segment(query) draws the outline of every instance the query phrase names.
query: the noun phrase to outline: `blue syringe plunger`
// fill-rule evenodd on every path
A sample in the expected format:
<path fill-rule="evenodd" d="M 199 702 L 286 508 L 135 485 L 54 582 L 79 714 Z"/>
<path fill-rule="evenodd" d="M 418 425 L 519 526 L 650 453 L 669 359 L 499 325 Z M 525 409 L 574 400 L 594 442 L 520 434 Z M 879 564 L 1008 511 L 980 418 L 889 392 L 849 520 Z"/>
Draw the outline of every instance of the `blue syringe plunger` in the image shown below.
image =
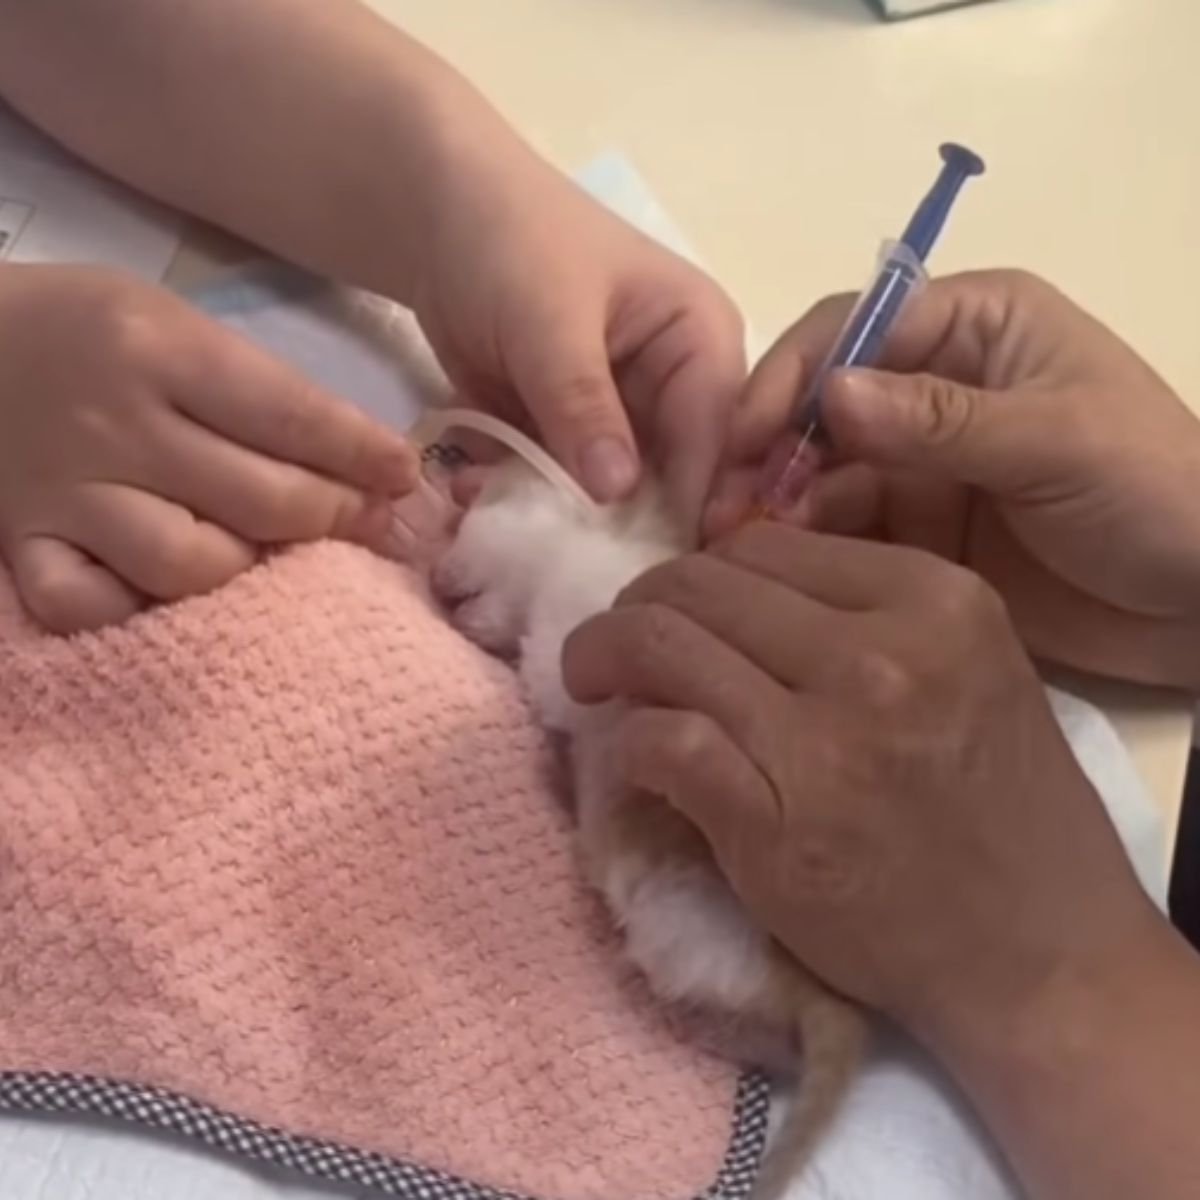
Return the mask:
<path fill-rule="evenodd" d="M 944 164 L 941 173 L 911 219 L 900 240 L 910 247 L 922 262 L 926 259 L 941 231 L 957 196 L 967 179 L 985 173 L 985 164 L 980 157 L 965 147 L 951 142 L 940 146 L 940 153 Z"/>

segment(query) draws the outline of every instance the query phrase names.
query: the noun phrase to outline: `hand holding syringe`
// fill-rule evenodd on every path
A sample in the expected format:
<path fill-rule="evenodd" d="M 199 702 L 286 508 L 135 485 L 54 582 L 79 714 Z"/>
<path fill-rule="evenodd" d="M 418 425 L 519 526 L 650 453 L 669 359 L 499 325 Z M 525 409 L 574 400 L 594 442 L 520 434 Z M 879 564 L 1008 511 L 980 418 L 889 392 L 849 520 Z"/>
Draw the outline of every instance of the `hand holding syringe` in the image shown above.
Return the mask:
<path fill-rule="evenodd" d="M 873 365 L 881 353 L 889 331 L 911 297 L 918 293 L 928 278 L 923 264 L 939 235 L 957 195 L 968 178 L 984 172 L 983 160 L 963 147 L 949 143 L 940 149 L 944 165 L 938 180 L 917 209 L 899 241 L 885 242 L 875 274 L 853 309 L 830 354 L 808 384 L 789 423 L 800 441 L 788 440 L 768 461 L 758 511 L 763 515 L 780 515 L 792 507 L 808 485 L 823 436 L 821 397 L 828 374 L 838 368 Z"/>

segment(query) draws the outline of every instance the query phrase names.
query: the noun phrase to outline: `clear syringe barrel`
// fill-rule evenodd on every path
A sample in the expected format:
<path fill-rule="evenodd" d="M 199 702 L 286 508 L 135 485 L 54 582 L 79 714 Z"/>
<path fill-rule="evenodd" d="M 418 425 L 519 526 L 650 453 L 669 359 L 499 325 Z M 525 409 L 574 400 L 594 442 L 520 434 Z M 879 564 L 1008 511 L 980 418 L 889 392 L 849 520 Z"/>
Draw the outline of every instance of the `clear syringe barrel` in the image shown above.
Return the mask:
<path fill-rule="evenodd" d="M 889 239 L 882 246 L 874 273 L 844 325 L 828 356 L 805 390 L 794 416 L 793 427 L 804 432 L 815 424 L 819 434 L 821 397 L 828 374 L 837 368 L 875 365 L 882 353 L 890 330 L 908 302 L 923 289 L 929 279 L 926 270 L 918 255 L 904 242 Z"/>

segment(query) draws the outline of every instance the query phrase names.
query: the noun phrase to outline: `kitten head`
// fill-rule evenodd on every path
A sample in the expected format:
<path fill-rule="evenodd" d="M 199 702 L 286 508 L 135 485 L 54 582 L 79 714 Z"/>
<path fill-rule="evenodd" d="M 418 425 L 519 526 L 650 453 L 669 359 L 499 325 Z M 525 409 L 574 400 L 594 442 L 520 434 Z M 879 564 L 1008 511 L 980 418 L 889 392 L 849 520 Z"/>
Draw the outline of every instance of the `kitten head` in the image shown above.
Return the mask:
<path fill-rule="evenodd" d="M 644 569 L 685 549 L 682 537 L 667 516 L 656 485 L 645 483 L 629 500 L 603 507 L 584 502 L 559 489 L 518 458 L 489 470 L 450 547 L 433 570 L 433 590 L 451 612 L 451 619 L 466 635 L 494 653 L 513 653 L 527 630 L 535 603 L 582 619 L 608 606 L 618 591 Z"/>

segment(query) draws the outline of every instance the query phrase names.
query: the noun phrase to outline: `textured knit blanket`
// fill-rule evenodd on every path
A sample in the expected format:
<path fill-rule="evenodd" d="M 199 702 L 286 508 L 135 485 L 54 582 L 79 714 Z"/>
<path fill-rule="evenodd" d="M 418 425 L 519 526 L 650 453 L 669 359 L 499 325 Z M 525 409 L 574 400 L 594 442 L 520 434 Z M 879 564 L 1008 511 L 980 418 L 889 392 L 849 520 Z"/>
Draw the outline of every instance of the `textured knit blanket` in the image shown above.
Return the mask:
<path fill-rule="evenodd" d="M 606 919 L 581 881 L 548 747 L 528 714 L 509 670 L 468 645 L 440 619 L 411 572 L 350 547 L 319 545 L 286 552 L 213 595 L 149 613 L 121 628 L 63 641 L 35 630 L 0 575 L 0 1108 L 98 1113 L 182 1132 L 235 1152 L 421 1199 L 482 1197 L 500 1191 L 555 1200 L 672 1200 L 745 1194 L 764 1140 L 766 1089 L 706 1055 L 669 1023 L 624 969 Z"/>

